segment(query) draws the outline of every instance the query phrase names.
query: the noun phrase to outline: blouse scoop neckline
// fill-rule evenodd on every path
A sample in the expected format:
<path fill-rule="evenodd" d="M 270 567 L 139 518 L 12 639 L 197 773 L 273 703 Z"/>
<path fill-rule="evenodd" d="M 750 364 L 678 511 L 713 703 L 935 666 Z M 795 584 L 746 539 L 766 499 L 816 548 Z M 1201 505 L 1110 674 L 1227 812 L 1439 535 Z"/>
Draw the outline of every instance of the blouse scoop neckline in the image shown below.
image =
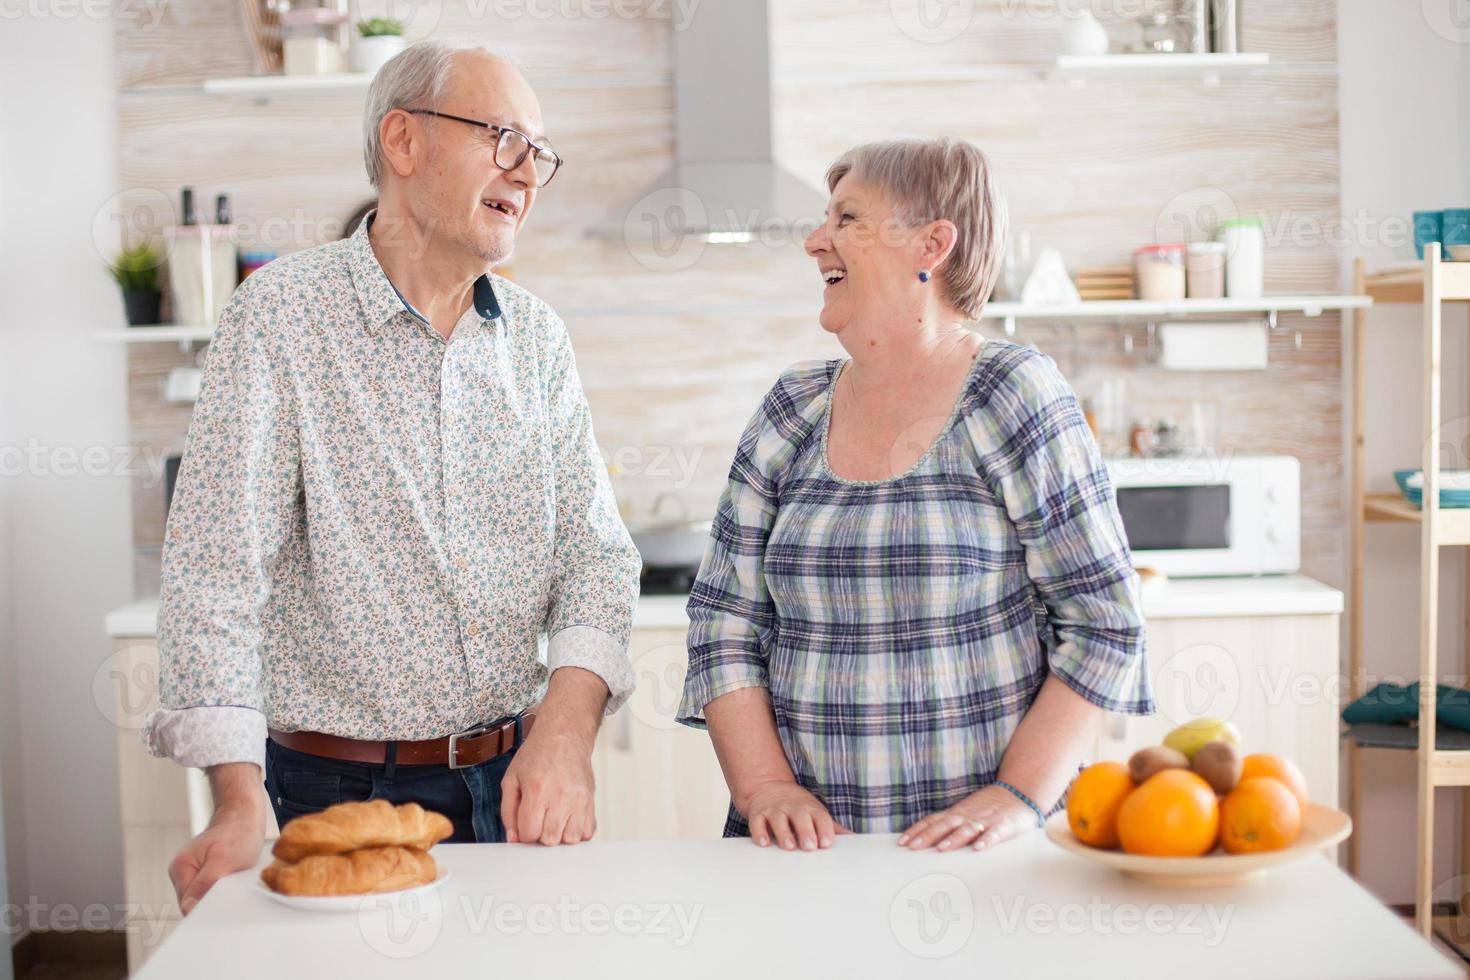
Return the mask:
<path fill-rule="evenodd" d="M 974 357 L 946 422 L 922 454 L 904 472 L 880 479 L 852 479 L 837 475 L 830 462 L 828 449 L 834 396 L 836 385 L 843 372 L 851 361 L 850 357 L 840 359 L 827 387 L 825 405 L 821 422 L 820 457 L 825 477 L 841 485 L 876 487 L 897 483 L 911 476 L 927 463 L 949 437 L 969 396 L 974 379 L 982 363 L 996 345 L 995 341 L 986 339 Z"/>

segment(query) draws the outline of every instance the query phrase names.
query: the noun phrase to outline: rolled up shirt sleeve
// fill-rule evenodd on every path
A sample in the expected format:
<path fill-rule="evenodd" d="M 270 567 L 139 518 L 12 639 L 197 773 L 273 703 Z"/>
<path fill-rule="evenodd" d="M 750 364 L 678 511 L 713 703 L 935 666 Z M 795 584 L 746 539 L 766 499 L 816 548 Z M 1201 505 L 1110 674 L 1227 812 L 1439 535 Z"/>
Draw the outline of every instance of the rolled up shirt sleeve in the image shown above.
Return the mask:
<path fill-rule="evenodd" d="M 707 728 L 704 709 L 711 701 L 741 688 L 769 687 L 768 659 L 774 636 L 775 613 L 763 570 L 767 542 L 779 510 L 775 474 L 781 457 L 789 455 L 793 446 L 779 419 L 797 416 L 784 378 L 766 397 L 742 435 L 712 526 L 711 536 L 686 608 L 690 622 L 687 638 L 688 668 L 676 721 L 694 728 Z"/>
<path fill-rule="evenodd" d="M 546 621 L 548 670 L 577 666 L 599 676 L 610 690 L 605 712 L 610 715 L 626 702 L 636 685 L 629 652 L 633 614 L 637 603 L 641 559 L 621 518 L 596 442 L 589 406 L 578 375 L 569 338 L 561 319 L 551 316 L 552 367 L 548 375 L 548 401 L 554 440 L 555 544 L 556 569 Z"/>
<path fill-rule="evenodd" d="M 265 319 L 254 315 L 248 279 L 225 308 L 209 351 L 166 528 L 162 564 L 159 622 L 159 710 L 145 720 L 142 735 L 151 753 L 199 768 L 232 761 L 263 764 L 266 726 L 260 676 L 261 616 L 271 589 L 271 570 L 300 518 L 300 456 L 288 360 Z"/>
<path fill-rule="evenodd" d="M 1098 446 L 1073 391 L 1049 357 L 1038 353 L 1017 365 L 1008 384 L 992 396 L 992 411 L 985 414 L 995 427 L 995 448 L 985 463 L 1024 548 L 1027 572 L 1045 608 L 1051 633 L 1047 654 L 1049 670 L 1085 699 L 1108 710 L 1128 714 L 1151 714 L 1155 708 L 1146 662 L 1145 631 L 1138 580 L 1111 482 Z"/>

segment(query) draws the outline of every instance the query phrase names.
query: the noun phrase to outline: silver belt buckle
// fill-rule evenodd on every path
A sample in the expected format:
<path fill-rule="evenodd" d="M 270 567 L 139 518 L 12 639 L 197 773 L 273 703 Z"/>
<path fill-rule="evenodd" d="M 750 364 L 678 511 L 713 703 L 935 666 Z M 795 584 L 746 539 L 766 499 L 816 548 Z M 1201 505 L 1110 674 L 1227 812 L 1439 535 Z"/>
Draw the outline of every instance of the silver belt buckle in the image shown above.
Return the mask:
<path fill-rule="evenodd" d="M 451 734 L 448 739 L 448 766 L 450 770 L 469 767 L 459 763 L 457 759 L 458 741 L 462 738 L 471 738 L 484 734 L 496 726 L 500 722 L 492 722 L 479 725 L 459 733 Z"/>

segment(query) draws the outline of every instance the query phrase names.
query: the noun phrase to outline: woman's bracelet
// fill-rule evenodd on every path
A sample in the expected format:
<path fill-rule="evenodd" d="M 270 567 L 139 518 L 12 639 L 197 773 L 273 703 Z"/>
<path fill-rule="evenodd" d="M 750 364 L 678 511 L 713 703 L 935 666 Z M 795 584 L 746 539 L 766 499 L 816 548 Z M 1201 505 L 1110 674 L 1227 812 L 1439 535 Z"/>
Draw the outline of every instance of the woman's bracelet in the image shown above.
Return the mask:
<path fill-rule="evenodd" d="M 1006 790 L 1016 797 L 1034 812 L 1037 818 L 1038 828 L 1045 827 L 1045 817 L 1040 807 L 1026 794 L 1013 785 L 997 778 L 995 784 Z"/>

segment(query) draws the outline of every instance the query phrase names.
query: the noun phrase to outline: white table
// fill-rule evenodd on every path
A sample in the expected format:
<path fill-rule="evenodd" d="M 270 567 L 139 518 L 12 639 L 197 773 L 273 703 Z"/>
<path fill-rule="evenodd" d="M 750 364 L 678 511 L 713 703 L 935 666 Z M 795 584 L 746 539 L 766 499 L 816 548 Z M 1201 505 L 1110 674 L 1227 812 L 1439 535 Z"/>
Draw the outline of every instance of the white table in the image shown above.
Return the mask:
<path fill-rule="evenodd" d="M 843 837 L 829 851 L 808 854 L 756 848 L 747 841 L 598 842 L 550 850 L 533 845 L 440 845 L 433 853 L 452 874 L 424 903 L 335 914 L 296 911 L 258 892 L 254 872 L 221 881 L 153 956 L 141 978 L 402 977 L 615 977 L 742 978 L 831 977 L 1157 977 L 1434 978 L 1462 980 L 1464 974 L 1325 858 L 1308 858 L 1246 885 L 1208 890 L 1178 890 L 1143 885 L 1062 852 L 1036 834 L 986 853 L 913 853 L 896 847 L 892 836 Z"/>

